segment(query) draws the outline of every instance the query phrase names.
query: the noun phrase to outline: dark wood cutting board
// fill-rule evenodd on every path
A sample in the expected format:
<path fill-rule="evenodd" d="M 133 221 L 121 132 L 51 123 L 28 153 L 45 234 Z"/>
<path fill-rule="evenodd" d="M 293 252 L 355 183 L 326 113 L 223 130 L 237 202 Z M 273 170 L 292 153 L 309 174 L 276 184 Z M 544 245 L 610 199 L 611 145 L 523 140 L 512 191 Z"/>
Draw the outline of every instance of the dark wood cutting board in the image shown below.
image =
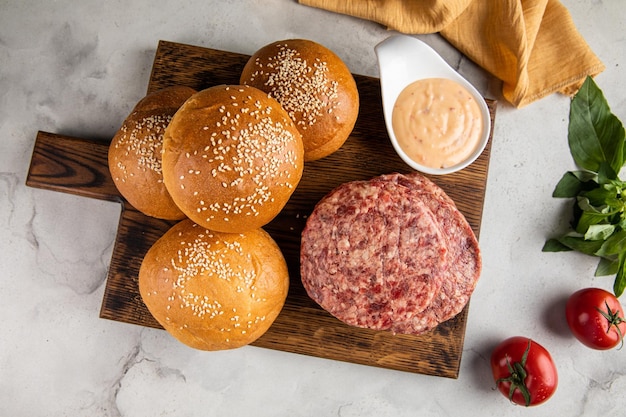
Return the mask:
<path fill-rule="evenodd" d="M 353 133 L 342 148 L 333 155 L 306 165 L 302 180 L 286 207 L 265 229 L 273 236 L 283 251 L 289 265 L 291 280 L 289 295 L 283 310 L 268 332 L 255 342 L 255 346 L 390 369 L 454 378 L 458 377 L 468 312 L 468 306 L 456 317 L 442 324 L 430 333 L 419 336 L 398 335 L 347 326 L 328 314 L 309 298 L 301 285 L 299 273 L 299 253 L 300 233 L 309 214 L 318 200 L 339 184 L 391 172 L 410 172 L 410 168 L 396 155 L 388 139 L 383 119 L 379 79 L 355 75 L 361 102 L 360 114 Z M 112 182 L 107 165 L 108 143 L 43 132 L 38 132 L 26 183 L 30 186 L 94 198 L 121 202 L 123 208 L 109 270 L 100 317 L 149 327 L 160 328 L 143 303 L 138 291 L 137 275 L 144 255 L 150 247 L 173 223 L 148 217 L 140 213 L 123 199 Z M 148 87 L 148 93 L 172 85 L 186 85 L 199 90 L 216 84 L 236 84 L 248 56 L 229 52 L 164 41 L 159 41 Z M 441 177 L 432 177 L 456 202 L 478 237 L 481 221 L 491 144 L 491 139 L 485 150 L 475 163 L 461 172 Z M 495 115 L 496 102 L 489 100 L 492 127 Z"/>

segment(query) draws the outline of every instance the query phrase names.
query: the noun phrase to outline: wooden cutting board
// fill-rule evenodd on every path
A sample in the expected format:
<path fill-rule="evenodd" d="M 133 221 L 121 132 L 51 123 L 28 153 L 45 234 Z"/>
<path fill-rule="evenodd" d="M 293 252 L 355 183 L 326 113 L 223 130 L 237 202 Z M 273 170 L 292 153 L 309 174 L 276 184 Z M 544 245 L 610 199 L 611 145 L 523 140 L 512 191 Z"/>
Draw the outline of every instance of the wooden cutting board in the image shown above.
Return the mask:
<path fill-rule="evenodd" d="M 300 184 L 287 205 L 277 218 L 265 228 L 279 244 L 287 260 L 291 277 L 290 291 L 284 309 L 267 333 L 255 342 L 255 346 L 390 369 L 454 378 L 458 377 L 468 312 L 468 306 L 456 317 L 442 324 L 430 333 L 420 336 L 394 335 L 388 332 L 356 328 L 345 325 L 324 311 L 308 297 L 300 282 L 299 269 L 299 253 L 300 235 L 309 214 L 318 200 L 339 184 L 392 172 L 410 172 L 410 168 L 396 155 L 388 139 L 383 119 L 379 79 L 355 75 L 361 102 L 360 114 L 352 135 L 338 152 L 326 158 L 307 164 Z M 29 186 L 94 198 L 120 202 L 123 206 L 101 309 L 100 317 L 149 327 L 160 328 L 143 303 L 138 291 L 138 271 L 144 255 L 150 247 L 174 223 L 144 216 L 125 201 L 118 192 L 109 174 L 107 162 L 108 143 L 43 132 L 38 132 L 26 183 Z M 148 93 L 172 85 L 187 85 L 198 90 L 218 84 L 237 84 L 241 70 L 249 57 L 241 54 L 164 41 L 159 41 L 148 87 Z M 432 177 L 456 202 L 478 237 L 481 221 L 491 144 L 491 139 L 485 150 L 475 163 L 461 172 L 441 177 Z M 493 128 L 496 103 L 488 100 Z"/>

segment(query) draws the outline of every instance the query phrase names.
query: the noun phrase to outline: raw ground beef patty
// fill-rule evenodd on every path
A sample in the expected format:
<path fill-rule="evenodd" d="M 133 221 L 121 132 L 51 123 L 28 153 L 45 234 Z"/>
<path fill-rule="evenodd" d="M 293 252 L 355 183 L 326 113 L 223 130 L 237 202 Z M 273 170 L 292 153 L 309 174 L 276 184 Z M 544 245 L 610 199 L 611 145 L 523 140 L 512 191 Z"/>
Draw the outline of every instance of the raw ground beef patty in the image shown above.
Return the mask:
<path fill-rule="evenodd" d="M 480 274 L 481 262 L 478 243 L 469 225 L 452 200 L 434 183 L 418 173 L 383 175 L 370 180 L 349 182 L 334 189 L 319 202 L 308 219 L 302 234 L 301 253 L 301 275 L 303 284 L 309 296 L 323 308 L 346 324 L 380 330 L 390 330 L 396 333 L 418 334 L 428 331 L 459 313 L 467 303 Z"/>

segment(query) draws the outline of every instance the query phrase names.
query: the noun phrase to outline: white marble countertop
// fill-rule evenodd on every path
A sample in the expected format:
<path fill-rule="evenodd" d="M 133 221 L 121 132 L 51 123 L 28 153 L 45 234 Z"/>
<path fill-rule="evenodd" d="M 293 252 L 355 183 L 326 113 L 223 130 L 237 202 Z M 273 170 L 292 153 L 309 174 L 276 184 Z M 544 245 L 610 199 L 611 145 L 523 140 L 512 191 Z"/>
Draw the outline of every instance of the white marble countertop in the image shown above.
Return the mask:
<path fill-rule="evenodd" d="M 568 223 L 567 202 L 550 198 L 554 186 L 564 172 L 574 168 L 566 142 L 569 98 L 555 94 L 519 110 L 506 105 L 500 95 L 500 83 L 477 68 L 437 35 L 421 36 L 462 72 L 488 97 L 499 99 L 480 239 L 485 270 L 471 303 L 459 379 L 450 379 L 368 367 L 253 347 L 223 352 L 198 352 L 181 345 L 163 331 L 98 318 L 120 210 L 120 205 L 26 187 L 26 176 L 37 130 L 96 139 L 110 139 L 132 106 L 144 95 L 157 43 L 160 39 L 249 54 L 270 41 L 295 37 L 314 39 L 338 53 L 354 73 L 378 76 L 373 46 L 391 34 L 377 24 L 302 6 L 291 0 L 209 1 L 140 1 L 128 2 L 20 0 L 0 2 L 0 312 L 5 319 L 0 329 L 0 416 L 324 416 L 618 416 L 626 410 L 626 350 L 595 352 L 581 345 L 569 333 L 563 317 L 563 301 L 572 292 L 587 285 L 611 289 L 612 278 L 593 278 L 596 260 L 578 254 L 542 254 L 543 241 Z M 531 409 L 513 406 L 493 388 L 488 361 L 491 350 L 499 340 L 515 335 L 531 336 L 550 350 L 559 369 L 560 385 L 551 401 Z M 607 67 L 596 79 L 616 115 L 626 121 L 626 10 L 618 0 L 599 2 L 569 0 L 565 3 L 581 33 Z"/>

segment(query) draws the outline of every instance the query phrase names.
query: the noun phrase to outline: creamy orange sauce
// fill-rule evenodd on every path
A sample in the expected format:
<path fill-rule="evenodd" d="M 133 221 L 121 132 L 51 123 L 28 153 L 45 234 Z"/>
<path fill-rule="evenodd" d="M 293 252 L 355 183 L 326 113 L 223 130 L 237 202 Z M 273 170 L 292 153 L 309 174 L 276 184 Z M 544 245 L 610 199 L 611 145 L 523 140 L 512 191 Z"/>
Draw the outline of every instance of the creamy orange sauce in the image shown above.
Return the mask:
<path fill-rule="evenodd" d="M 430 78 L 416 81 L 406 87 L 400 94 L 394 105 L 392 116 L 392 127 L 399 144 L 408 157 L 422 165 L 434 168 L 443 168 L 455 165 L 466 159 L 478 146 L 483 130 L 482 116 L 478 103 L 467 89 L 454 81 L 440 78 Z"/>

